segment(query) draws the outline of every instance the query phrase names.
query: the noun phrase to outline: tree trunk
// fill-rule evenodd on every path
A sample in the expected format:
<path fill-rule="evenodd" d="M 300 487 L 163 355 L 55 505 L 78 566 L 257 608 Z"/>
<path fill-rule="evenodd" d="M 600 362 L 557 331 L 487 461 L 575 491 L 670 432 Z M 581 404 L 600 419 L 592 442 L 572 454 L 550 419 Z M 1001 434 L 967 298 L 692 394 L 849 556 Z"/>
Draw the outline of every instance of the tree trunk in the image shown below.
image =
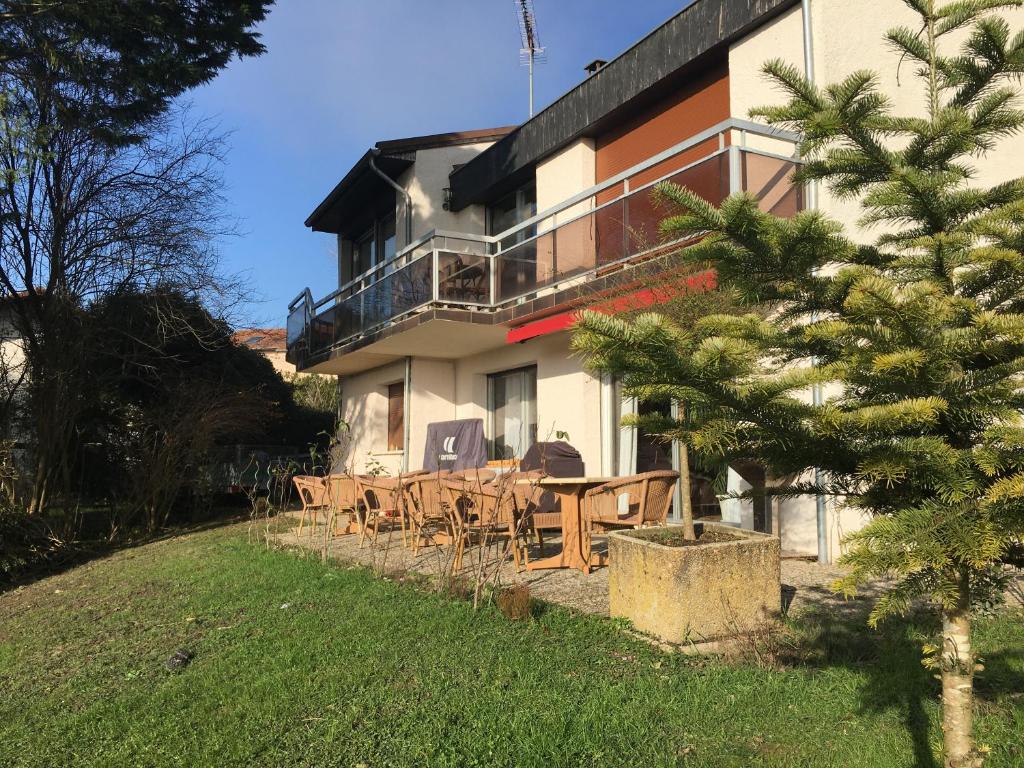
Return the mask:
<path fill-rule="evenodd" d="M 694 526 L 689 465 L 688 448 L 685 443 L 680 442 L 679 446 L 680 474 L 680 486 L 682 501 L 681 517 L 683 522 L 684 538 L 695 541 L 696 535 Z"/>
<path fill-rule="evenodd" d="M 975 666 L 974 655 L 971 645 L 971 619 L 968 596 L 968 586 L 965 578 L 961 583 L 959 604 L 955 610 L 942 612 L 943 629 L 941 667 L 945 768 L 976 768 L 982 764 L 981 755 L 975 751 L 973 740 L 973 679 Z"/>

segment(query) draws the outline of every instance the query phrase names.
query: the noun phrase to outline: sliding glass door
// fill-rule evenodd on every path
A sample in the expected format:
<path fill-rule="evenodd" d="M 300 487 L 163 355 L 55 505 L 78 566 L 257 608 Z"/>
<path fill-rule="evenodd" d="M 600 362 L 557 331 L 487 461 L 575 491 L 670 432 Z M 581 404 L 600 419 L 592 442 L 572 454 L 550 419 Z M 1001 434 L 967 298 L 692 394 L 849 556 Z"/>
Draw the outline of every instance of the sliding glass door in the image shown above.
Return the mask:
<path fill-rule="evenodd" d="M 534 366 L 488 375 L 488 450 L 490 459 L 521 459 L 537 439 L 537 416 L 536 395 L 537 373 Z"/>

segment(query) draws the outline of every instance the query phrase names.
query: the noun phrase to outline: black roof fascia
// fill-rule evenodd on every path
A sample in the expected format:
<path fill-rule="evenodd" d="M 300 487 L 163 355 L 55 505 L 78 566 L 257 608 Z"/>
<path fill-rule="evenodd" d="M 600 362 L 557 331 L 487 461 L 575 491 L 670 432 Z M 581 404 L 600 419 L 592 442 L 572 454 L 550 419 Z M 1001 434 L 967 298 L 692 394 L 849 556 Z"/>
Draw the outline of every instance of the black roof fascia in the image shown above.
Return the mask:
<path fill-rule="evenodd" d="M 368 150 L 307 218 L 303 224 L 318 232 L 326 232 L 338 234 L 341 230 L 342 220 L 351 210 L 350 202 L 354 205 L 365 205 L 365 201 L 374 197 L 382 191 L 394 191 L 368 165 L 376 150 Z M 392 179 L 397 179 L 405 169 L 413 165 L 415 158 L 415 152 L 396 154 L 379 154 L 375 161 L 378 168 Z"/>
<path fill-rule="evenodd" d="M 507 179 L 522 176 L 529 167 L 576 139 L 632 101 L 716 48 L 739 38 L 797 4 L 801 0 L 696 0 L 692 4 L 561 97 L 555 102 L 452 174 L 452 208 L 457 211 L 470 204 L 486 202 Z"/>

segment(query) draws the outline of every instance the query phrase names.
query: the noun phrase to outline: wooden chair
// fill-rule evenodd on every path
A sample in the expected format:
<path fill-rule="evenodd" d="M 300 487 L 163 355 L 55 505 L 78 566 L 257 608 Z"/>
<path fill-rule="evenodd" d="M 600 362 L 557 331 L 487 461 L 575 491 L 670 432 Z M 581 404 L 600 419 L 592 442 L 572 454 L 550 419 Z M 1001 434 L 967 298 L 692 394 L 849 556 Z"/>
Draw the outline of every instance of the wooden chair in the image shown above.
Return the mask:
<path fill-rule="evenodd" d="M 402 488 L 405 515 L 408 527 L 413 556 L 417 556 L 420 545 L 424 539 L 433 544 L 441 543 L 442 535 L 450 541 L 454 539 L 451 528 L 451 520 L 448 507 L 448 495 L 444 485 L 444 479 L 450 474 L 443 470 L 437 473 L 423 473 L 410 477 L 403 477 Z"/>
<path fill-rule="evenodd" d="M 449 479 L 443 481 L 449 495 L 449 516 L 456 546 L 453 571 L 461 570 L 466 545 L 474 535 L 482 542 L 486 541 L 488 534 L 499 535 L 503 533 L 508 536 L 517 570 L 521 570 L 525 556 L 518 543 L 522 530 L 522 518 L 518 513 L 513 494 L 513 484 L 482 483 L 463 478 Z"/>
<path fill-rule="evenodd" d="M 292 479 L 302 505 L 302 512 L 299 523 L 297 535 L 301 535 L 304 522 L 309 517 L 311 529 L 315 530 L 320 512 L 327 510 L 329 505 L 328 488 L 324 478 L 307 475 L 296 475 Z"/>
<path fill-rule="evenodd" d="M 675 486 L 679 479 L 679 472 L 663 470 L 650 472 L 619 478 L 587 491 L 583 500 L 585 516 L 588 530 L 607 530 L 613 528 L 633 527 L 638 528 L 648 524 L 665 526 Z M 628 497 L 624 512 L 620 510 L 619 499 L 624 496 Z"/>
<path fill-rule="evenodd" d="M 371 543 L 375 543 L 382 525 L 389 525 L 393 528 L 397 524 L 402 527 L 403 545 L 406 541 L 406 528 L 402 505 L 401 482 L 395 478 L 359 476 L 356 479 L 358 498 L 362 503 L 359 526 L 359 547 L 362 548 L 368 530 L 372 530 Z"/>

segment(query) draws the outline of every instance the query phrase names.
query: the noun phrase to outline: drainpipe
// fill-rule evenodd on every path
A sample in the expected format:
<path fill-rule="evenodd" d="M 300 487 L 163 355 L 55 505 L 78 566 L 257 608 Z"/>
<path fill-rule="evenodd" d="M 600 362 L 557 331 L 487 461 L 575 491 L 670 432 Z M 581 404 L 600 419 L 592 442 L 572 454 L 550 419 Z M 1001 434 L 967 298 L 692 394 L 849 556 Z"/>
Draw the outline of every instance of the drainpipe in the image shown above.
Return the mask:
<path fill-rule="evenodd" d="M 816 515 L 818 562 L 827 565 L 830 561 L 829 549 L 827 509 L 825 496 L 819 492 L 816 496 Z M 802 0 L 803 43 L 805 75 L 809 82 L 815 83 L 813 40 L 811 18 L 811 0 Z M 807 208 L 812 211 L 818 207 L 817 192 L 817 184 L 812 180 L 807 187 Z M 823 394 L 820 385 L 816 384 L 812 388 L 812 402 L 815 407 L 820 407 L 823 402 Z M 817 466 L 814 470 L 815 485 L 820 488 L 822 481 L 822 472 Z"/>
<path fill-rule="evenodd" d="M 413 224 L 413 208 L 411 196 L 406 190 L 378 168 L 375 162 L 375 158 L 381 154 L 380 148 L 371 148 L 369 159 L 369 166 L 373 172 L 383 179 L 388 184 L 404 197 L 406 202 L 405 209 L 405 241 L 404 246 L 409 246 L 412 242 Z"/>
<path fill-rule="evenodd" d="M 403 456 L 401 465 L 403 474 L 409 471 L 411 421 L 412 368 L 412 357 L 408 355 L 405 359 L 404 394 L 403 413 Z"/>

